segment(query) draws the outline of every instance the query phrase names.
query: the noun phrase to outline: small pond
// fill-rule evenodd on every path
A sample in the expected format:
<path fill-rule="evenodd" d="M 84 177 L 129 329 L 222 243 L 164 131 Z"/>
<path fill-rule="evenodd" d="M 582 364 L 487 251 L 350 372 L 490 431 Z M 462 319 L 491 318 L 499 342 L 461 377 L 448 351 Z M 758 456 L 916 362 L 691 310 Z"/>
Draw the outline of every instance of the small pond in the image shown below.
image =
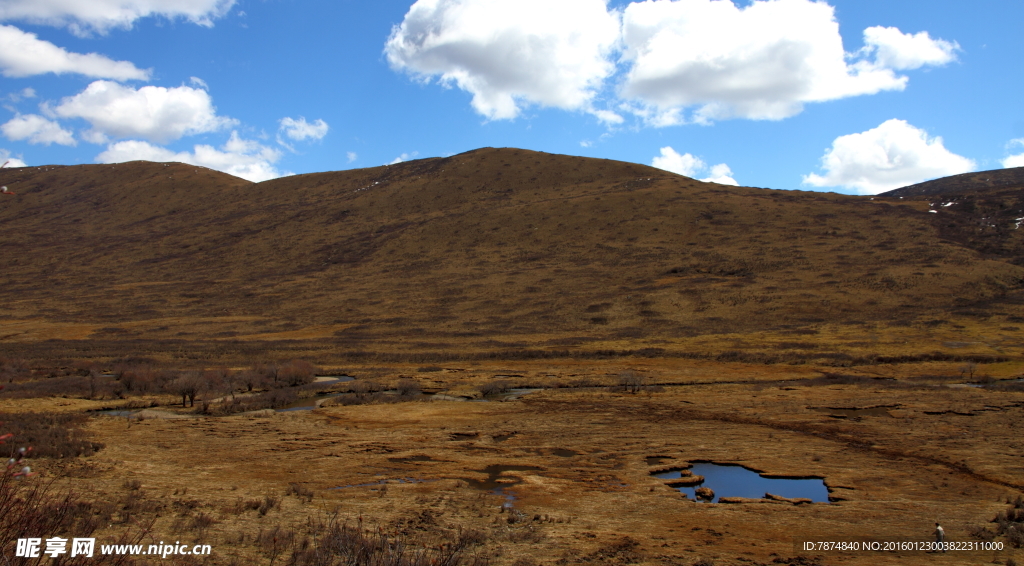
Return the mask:
<path fill-rule="evenodd" d="M 132 417 L 142 409 L 107 409 L 105 410 L 91 411 L 92 414 L 104 416 L 123 417 Z"/>
<path fill-rule="evenodd" d="M 704 476 L 704 481 L 698 485 L 675 488 L 691 499 L 696 499 L 695 490 L 699 487 L 708 487 L 716 493 L 712 502 L 718 502 L 720 497 L 762 498 L 768 493 L 788 498 L 808 498 L 815 502 L 828 502 L 828 491 L 822 479 L 804 479 L 770 478 L 764 477 L 756 472 L 738 465 L 721 465 L 710 463 L 697 463 L 690 470 L 694 476 Z M 683 476 L 679 470 L 652 474 L 658 479 L 678 479 Z"/>
<path fill-rule="evenodd" d="M 304 410 L 310 410 L 318 407 L 321 402 L 327 399 L 346 394 L 338 392 L 324 395 L 318 395 L 311 397 L 300 399 L 277 409 L 277 412 L 286 412 Z"/>

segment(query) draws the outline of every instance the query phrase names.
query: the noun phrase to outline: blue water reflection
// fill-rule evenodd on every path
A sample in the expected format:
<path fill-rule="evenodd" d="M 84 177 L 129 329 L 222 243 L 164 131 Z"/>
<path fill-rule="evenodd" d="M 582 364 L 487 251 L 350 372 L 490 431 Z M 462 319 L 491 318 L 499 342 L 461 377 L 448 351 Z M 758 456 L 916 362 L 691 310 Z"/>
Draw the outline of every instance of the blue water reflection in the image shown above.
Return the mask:
<path fill-rule="evenodd" d="M 788 498 L 808 498 L 815 502 L 828 502 L 828 491 L 822 479 L 784 479 L 763 477 L 757 473 L 738 465 L 721 465 L 709 463 L 697 463 L 690 470 L 694 476 L 704 476 L 704 480 L 700 485 L 675 488 L 691 499 L 696 499 L 695 489 L 699 487 L 708 487 L 716 493 L 712 502 L 718 502 L 720 497 L 762 498 L 768 493 Z M 667 479 L 678 479 L 683 476 L 679 470 L 653 474 L 656 478 Z"/>

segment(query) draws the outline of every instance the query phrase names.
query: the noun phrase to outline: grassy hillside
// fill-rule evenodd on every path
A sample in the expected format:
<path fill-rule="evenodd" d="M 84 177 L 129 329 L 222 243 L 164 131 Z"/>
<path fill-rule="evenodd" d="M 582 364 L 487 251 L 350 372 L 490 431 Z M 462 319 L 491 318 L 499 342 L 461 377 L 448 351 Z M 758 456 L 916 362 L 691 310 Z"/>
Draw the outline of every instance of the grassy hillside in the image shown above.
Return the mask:
<path fill-rule="evenodd" d="M 221 173 L 180 164 L 133 163 L 1 170 L 0 181 L 18 195 L 0 200 L 0 288 L 0 343 L 8 353 L 25 357 L 159 355 L 200 358 L 306 353 L 330 357 L 358 352 L 456 354 L 535 350 L 585 352 L 625 348 L 650 352 L 820 350 L 888 354 L 940 350 L 945 339 L 996 331 L 979 350 L 993 355 L 1014 353 L 998 333 L 1024 320 L 1024 268 L 1018 260 L 1023 235 L 999 217 L 999 245 L 980 246 L 972 235 L 948 225 L 972 222 L 976 212 L 947 207 L 934 214 L 927 198 L 863 197 L 724 186 L 701 182 L 642 165 L 516 150 L 486 148 L 458 155 L 367 169 L 300 175 L 254 184 Z M 903 349 L 896 338 L 877 343 L 886 328 L 915 339 Z M 1021 190 L 1003 188 L 1003 200 L 1021 197 Z"/>

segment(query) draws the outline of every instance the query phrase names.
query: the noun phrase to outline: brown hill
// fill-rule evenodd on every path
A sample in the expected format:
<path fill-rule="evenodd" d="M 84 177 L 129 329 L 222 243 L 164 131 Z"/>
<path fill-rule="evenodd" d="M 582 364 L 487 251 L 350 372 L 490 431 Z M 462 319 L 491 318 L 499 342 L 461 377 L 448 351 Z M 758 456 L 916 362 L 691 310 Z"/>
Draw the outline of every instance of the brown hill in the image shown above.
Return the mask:
<path fill-rule="evenodd" d="M 0 199 L 0 289 L 0 342 L 7 353 L 26 357 L 156 355 L 239 358 L 300 353 L 327 357 L 360 352 L 416 352 L 442 356 L 551 350 L 596 351 L 614 349 L 678 352 L 765 349 L 765 339 L 781 348 L 818 349 L 816 344 L 786 345 L 793 335 L 846 337 L 828 348 L 893 351 L 877 345 L 878 328 L 929 329 L 965 326 L 967 320 L 1005 323 L 1024 316 L 1024 267 L 1015 264 L 1023 234 L 1000 216 L 1001 246 L 983 247 L 946 227 L 956 206 L 932 214 L 926 201 L 781 191 L 707 184 L 643 165 L 488 147 L 463 154 L 366 169 L 301 175 L 255 184 L 189 165 L 145 163 L 3 169 L 0 180 L 18 195 Z"/>
<path fill-rule="evenodd" d="M 958 193 L 984 191 L 988 189 L 999 188 L 1019 189 L 1024 188 L 1024 167 L 1018 167 L 961 174 L 923 182 L 883 193 L 879 196 L 895 197 L 933 196 Z"/>

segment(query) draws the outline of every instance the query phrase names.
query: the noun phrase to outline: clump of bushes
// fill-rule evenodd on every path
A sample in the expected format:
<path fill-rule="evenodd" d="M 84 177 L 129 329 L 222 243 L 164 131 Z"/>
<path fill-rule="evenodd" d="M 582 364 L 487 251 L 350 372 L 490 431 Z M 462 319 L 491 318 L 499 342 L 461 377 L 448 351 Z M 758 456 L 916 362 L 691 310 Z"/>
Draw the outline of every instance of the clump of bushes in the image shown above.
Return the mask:
<path fill-rule="evenodd" d="M 0 435 L 10 433 L 15 436 L 0 447 L 14 451 L 19 447 L 33 447 L 32 456 L 55 458 L 71 458 L 81 456 L 90 456 L 103 447 L 102 443 L 92 441 L 85 437 L 80 428 L 86 417 L 81 415 L 63 414 L 18 413 L 0 413 Z"/>
<path fill-rule="evenodd" d="M 511 388 L 511 384 L 507 381 L 503 380 L 493 380 L 495 381 L 490 381 L 481 385 L 477 386 L 477 390 L 481 392 L 485 396 L 501 394 L 506 392 Z"/>
<path fill-rule="evenodd" d="M 1006 536 L 1009 543 L 1015 548 L 1020 548 L 1024 547 L 1024 497 L 1018 496 L 1015 501 L 1011 502 L 1006 510 L 999 512 L 993 521 L 997 526 L 997 534 Z"/>
<path fill-rule="evenodd" d="M 10 474 L 0 474 L 0 551 L 5 556 L 14 557 L 17 540 L 21 538 L 39 537 L 41 533 L 74 533 L 76 537 L 89 537 L 101 526 L 112 523 L 114 504 L 91 503 L 81 500 L 72 492 L 54 493 L 51 483 L 36 480 L 20 481 L 12 478 Z M 129 555 L 106 555 L 97 553 L 91 558 L 84 556 L 63 556 L 59 563 L 68 566 L 119 565 L 133 563 Z M 140 544 L 152 526 L 152 520 L 133 530 L 127 530 L 113 543 L 119 545 Z M 14 558 L 12 564 L 26 564 L 40 559 Z"/>
<path fill-rule="evenodd" d="M 417 544 L 402 534 L 389 535 L 382 529 L 364 529 L 361 521 L 353 526 L 341 522 L 337 515 L 331 515 L 328 519 L 315 521 L 310 528 L 309 537 L 299 540 L 295 537 L 279 536 L 276 542 L 287 542 L 291 547 L 291 556 L 288 563 L 297 566 L 340 566 L 352 564 L 372 564 L 378 566 L 484 566 L 488 563 L 485 558 L 471 554 L 472 549 L 482 545 L 487 537 L 477 530 L 459 530 L 453 533 L 438 533 L 434 539 L 425 544 Z M 276 554 L 280 551 L 278 543 L 271 548 L 265 548 L 265 552 Z"/>
<path fill-rule="evenodd" d="M 266 409 L 279 409 L 298 400 L 298 394 L 292 389 L 277 389 L 246 396 L 224 397 L 219 402 L 203 402 L 197 410 L 199 414 L 216 415 L 227 415 Z"/>

